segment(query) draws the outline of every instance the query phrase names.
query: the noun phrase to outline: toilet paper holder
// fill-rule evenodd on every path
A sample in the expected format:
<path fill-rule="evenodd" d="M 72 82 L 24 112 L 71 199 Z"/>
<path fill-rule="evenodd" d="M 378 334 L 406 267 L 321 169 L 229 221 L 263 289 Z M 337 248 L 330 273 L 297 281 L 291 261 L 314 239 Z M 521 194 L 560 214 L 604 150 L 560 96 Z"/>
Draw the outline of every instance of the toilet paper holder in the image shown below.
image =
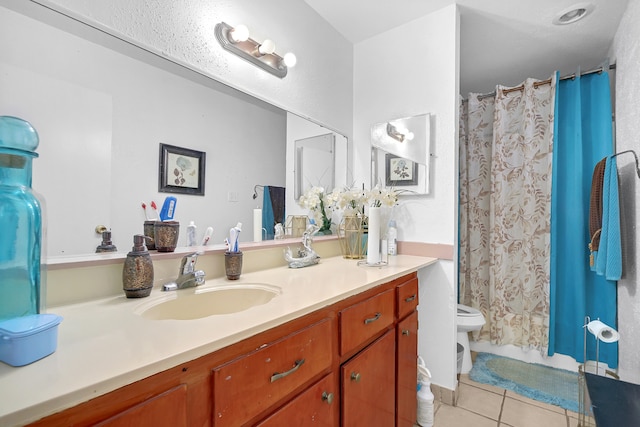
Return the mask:
<path fill-rule="evenodd" d="M 619 333 L 613 328 L 600 321 L 600 319 L 595 320 L 591 320 L 590 316 L 585 316 L 585 321 L 583 326 L 584 332 L 584 363 L 586 369 L 587 357 L 587 331 L 596 337 L 596 363 L 595 372 L 597 376 L 599 373 L 599 349 L 600 341 L 607 343 L 613 343 L 619 341 Z M 608 371 L 605 373 L 610 373 L 616 376 L 614 372 Z"/>

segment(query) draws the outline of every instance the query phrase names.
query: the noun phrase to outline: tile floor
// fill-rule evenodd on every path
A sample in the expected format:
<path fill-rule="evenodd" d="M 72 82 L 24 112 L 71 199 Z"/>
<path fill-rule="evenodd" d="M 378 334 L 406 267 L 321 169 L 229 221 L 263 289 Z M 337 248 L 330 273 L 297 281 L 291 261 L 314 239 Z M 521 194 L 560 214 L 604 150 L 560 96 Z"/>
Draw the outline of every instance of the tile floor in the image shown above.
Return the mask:
<path fill-rule="evenodd" d="M 547 404 L 527 398 L 511 391 L 492 386 L 471 381 L 467 375 L 462 375 L 460 379 L 457 405 L 455 407 L 440 403 L 435 404 L 435 418 L 434 427 L 578 427 L 578 414 L 560 407 Z"/>

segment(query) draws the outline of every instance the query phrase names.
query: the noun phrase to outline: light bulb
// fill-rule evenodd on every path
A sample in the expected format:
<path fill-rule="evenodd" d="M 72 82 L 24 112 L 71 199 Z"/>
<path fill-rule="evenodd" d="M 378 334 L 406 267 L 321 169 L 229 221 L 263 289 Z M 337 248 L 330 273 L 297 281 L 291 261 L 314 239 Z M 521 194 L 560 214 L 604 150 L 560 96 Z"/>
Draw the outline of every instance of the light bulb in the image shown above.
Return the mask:
<path fill-rule="evenodd" d="M 233 42 L 242 42 L 248 40 L 249 36 L 249 32 L 248 28 L 244 25 L 238 25 L 233 29 L 229 31 L 229 36 Z"/>
<path fill-rule="evenodd" d="M 258 51 L 261 55 L 272 54 L 275 50 L 275 43 L 271 40 L 267 39 L 259 46 Z"/>
<path fill-rule="evenodd" d="M 409 131 L 406 135 L 405 133 L 405 139 L 409 141 L 413 140 L 414 138 L 414 133 Z"/>
<path fill-rule="evenodd" d="M 294 53 L 289 52 L 284 55 L 283 60 L 284 64 L 288 67 L 290 68 L 294 67 L 297 63 L 297 59 Z"/>

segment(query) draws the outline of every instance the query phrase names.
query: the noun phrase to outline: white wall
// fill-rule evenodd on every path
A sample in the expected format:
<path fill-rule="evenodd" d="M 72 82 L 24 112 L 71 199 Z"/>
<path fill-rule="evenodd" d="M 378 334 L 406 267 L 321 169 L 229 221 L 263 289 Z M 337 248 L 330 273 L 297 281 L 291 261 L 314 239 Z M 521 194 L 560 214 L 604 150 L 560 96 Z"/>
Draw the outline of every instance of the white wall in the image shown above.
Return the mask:
<path fill-rule="evenodd" d="M 628 154 L 617 157 L 620 185 L 621 219 L 623 246 L 623 277 L 618 283 L 618 327 L 621 337 L 619 343 L 619 373 L 622 380 L 640 384 L 640 360 L 638 353 L 640 346 L 640 301 L 637 266 L 640 262 L 640 240 L 637 230 L 637 225 L 640 218 L 640 181 L 636 174 L 633 156 Z M 640 25 L 640 0 L 630 0 L 617 31 L 612 49 L 612 59 L 616 64 L 615 116 L 616 120 L 616 152 L 632 149 L 640 155 L 640 122 L 638 118 L 640 111 Z"/>
<path fill-rule="evenodd" d="M 449 244 L 456 243 L 457 169 L 457 101 L 459 66 L 459 17 L 456 5 L 445 8 L 357 44 L 355 48 L 354 69 L 354 140 L 356 177 L 370 177 L 370 125 L 391 119 L 427 113 L 432 113 L 432 137 L 431 190 L 430 195 L 403 199 L 393 214 L 397 220 L 399 240 Z M 442 261 L 420 273 L 421 285 L 419 351 L 434 376 L 434 383 L 451 389 L 455 388 L 456 348 L 455 344 L 456 328 L 455 324 L 456 292 L 454 266 L 452 262 Z"/>
<path fill-rule="evenodd" d="M 182 1 L 166 0 L 149 1 L 113 0 L 106 2 L 88 0 L 37 0 L 38 2 L 69 13 L 120 35 L 163 55 L 181 62 L 232 86 L 289 111 L 326 125 L 350 137 L 353 102 L 352 78 L 353 46 L 303 1 L 273 0 L 245 0 L 223 1 L 197 0 Z M 294 52 L 299 60 L 296 67 L 282 80 L 226 51 L 219 45 L 214 34 L 214 25 L 222 21 L 231 25 L 246 24 L 250 30 L 252 38 L 261 42 L 267 38 L 275 40 L 277 53 Z"/>

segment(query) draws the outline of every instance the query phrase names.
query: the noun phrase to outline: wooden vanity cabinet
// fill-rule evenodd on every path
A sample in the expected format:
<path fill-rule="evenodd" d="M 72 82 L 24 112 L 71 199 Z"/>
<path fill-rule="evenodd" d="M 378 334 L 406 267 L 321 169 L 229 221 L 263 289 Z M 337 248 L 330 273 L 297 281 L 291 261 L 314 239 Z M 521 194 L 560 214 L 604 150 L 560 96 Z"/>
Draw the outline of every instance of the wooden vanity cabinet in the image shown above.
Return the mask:
<path fill-rule="evenodd" d="M 358 294 L 204 356 L 177 366 L 37 421 L 32 426 L 159 426 L 290 426 L 411 426 L 415 422 L 416 408 L 417 336 L 417 273 L 412 273 Z"/>

